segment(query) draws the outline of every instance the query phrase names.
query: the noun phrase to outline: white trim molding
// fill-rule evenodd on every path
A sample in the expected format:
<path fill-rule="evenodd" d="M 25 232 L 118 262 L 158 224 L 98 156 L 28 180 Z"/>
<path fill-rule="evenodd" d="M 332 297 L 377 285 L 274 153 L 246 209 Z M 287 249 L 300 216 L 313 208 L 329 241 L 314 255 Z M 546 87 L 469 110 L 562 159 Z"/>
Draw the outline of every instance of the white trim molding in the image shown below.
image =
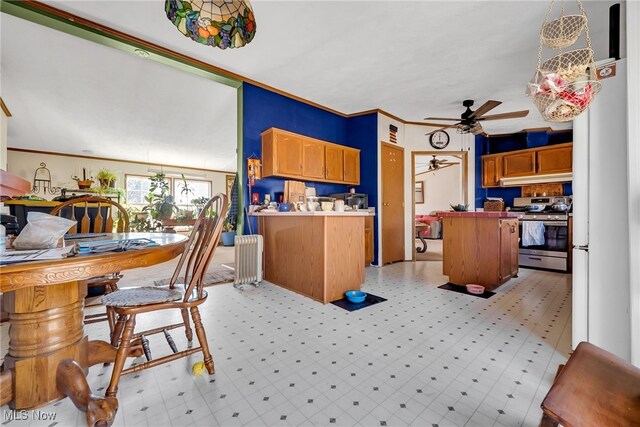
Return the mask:
<path fill-rule="evenodd" d="M 626 6 L 626 13 L 627 17 L 626 28 L 628 79 L 627 85 L 628 91 L 628 177 L 629 243 L 630 267 L 629 276 L 630 280 L 631 362 L 640 368 L 640 242 L 640 167 L 640 122 L 638 118 L 640 114 L 640 1 L 627 1 Z"/>

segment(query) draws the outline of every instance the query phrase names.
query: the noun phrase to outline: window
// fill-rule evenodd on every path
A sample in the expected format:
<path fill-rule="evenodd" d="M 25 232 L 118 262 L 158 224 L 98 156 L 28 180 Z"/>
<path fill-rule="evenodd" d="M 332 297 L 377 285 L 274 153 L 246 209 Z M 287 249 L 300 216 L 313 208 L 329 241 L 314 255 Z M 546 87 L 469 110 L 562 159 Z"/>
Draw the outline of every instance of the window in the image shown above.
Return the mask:
<path fill-rule="evenodd" d="M 212 191 L 212 181 L 186 179 L 187 188 L 191 191 L 183 192 L 185 181 L 178 177 L 165 177 L 165 180 L 168 184 L 170 193 L 174 196 L 175 203 L 179 208 L 184 209 L 188 206 L 192 208 L 191 201 L 195 198 L 205 197 L 210 199 Z M 140 208 L 147 204 L 145 197 L 148 195 L 151 183 L 149 176 L 133 175 L 126 175 L 125 185 L 126 193 L 126 203 Z"/>
<path fill-rule="evenodd" d="M 173 193 L 175 197 L 176 204 L 183 209 L 187 207 L 187 205 L 192 205 L 191 201 L 195 198 L 200 198 L 202 197 L 211 198 L 211 181 L 193 180 L 189 179 L 183 180 L 176 177 L 173 181 Z M 186 188 L 191 191 L 185 191 L 185 181 L 186 183 Z"/>
<path fill-rule="evenodd" d="M 125 179 L 126 199 L 126 203 L 130 205 L 146 205 L 145 198 L 149 192 L 150 184 L 149 176 L 126 175 Z"/>

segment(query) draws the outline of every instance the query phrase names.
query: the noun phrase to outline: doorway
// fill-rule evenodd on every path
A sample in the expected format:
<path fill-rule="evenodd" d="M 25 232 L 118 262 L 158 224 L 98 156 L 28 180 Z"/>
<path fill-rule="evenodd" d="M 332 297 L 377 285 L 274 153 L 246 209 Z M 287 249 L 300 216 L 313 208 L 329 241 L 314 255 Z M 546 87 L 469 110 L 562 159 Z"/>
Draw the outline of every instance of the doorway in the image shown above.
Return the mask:
<path fill-rule="evenodd" d="M 441 211 L 451 211 L 451 205 L 461 204 L 468 205 L 468 153 L 464 151 L 414 151 L 412 155 L 412 184 L 414 189 L 412 207 L 415 248 L 412 257 L 413 261 L 442 261 L 442 224 L 437 214 Z"/>

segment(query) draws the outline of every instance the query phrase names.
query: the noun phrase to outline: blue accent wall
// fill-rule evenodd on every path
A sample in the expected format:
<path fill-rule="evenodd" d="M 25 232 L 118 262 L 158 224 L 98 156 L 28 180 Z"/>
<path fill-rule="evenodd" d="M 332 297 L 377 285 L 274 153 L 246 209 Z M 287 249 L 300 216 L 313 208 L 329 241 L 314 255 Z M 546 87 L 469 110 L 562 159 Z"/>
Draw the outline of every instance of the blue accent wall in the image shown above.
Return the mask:
<path fill-rule="evenodd" d="M 475 175 L 476 179 L 475 198 L 476 207 L 482 207 L 486 197 L 501 197 L 505 202 L 506 206 L 513 206 L 513 198 L 521 196 L 521 187 L 487 188 L 482 188 L 482 164 L 481 155 L 493 154 L 557 144 L 571 142 L 573 137 L 572 130 L 567 131 L 557 132 L 538 131 L 536 132 L 521 132 L 513 134 L 488 137 L 477 135 L 475 141 L 476 154 L 475 159 Z M 564 195 L 572 195 L 572 187 L 571 182 L 563 185 Z"/>
<path fill-rule="evenodd" d="M 355 187 L 357 192 L 368 194 L 370 206 L 377 207 L 377 114 L 373 113 L 368 115 L 346 118 L 250 84 L 243 83 L 243 132 L 244 150 L 242 154 L 245 159 L 253 155 L 261 159 L 261 133 L 269 128 L 274 127 L 322 140 L 360 149 L 361 175 L 361 185 Z M 264 200 L 265 194 L 270 194 L 275 201 L 275 194 L 284 190 L 284 178 L 270 177 L 257 180 L 251 191 L 260 193 L 260 201 Z M 309 182 L 305 185 L 315 187 L 318 195 L 347 192 L 351 186 L 339 184 Z M 245 205 L 249 206 L 250 196 L 247 188 L 244 195 Z M 257 221 L 253 217 L 251 224 L 253 232 L 257 232 Z M 378 238 L 374 228 L 374 247 L 377 248 Z M 246 175 L 246 161 L 243 167 Z M 249 231 L 245 226 L 245 233 Z M 373 220 L 377 223 L 377 217 Z"/>
<path fill-rule="evenodd" d="M 377 173 L 379 161 L 378 138 L 378 128 L 377 113 L 370 114 L 349 118 L 347 122 L 347 133 L 350 146 L 360 149 L 360 185 L 355 187 L 357 192 L 367 194 L 368 198 L 369 206 L 376 207 L 376 215 L 374 218 L 374 257 L 373 264 L 378 265 L 378 217 L 379 208 L 377 196 L 378 194 L 378 184 Z"/>

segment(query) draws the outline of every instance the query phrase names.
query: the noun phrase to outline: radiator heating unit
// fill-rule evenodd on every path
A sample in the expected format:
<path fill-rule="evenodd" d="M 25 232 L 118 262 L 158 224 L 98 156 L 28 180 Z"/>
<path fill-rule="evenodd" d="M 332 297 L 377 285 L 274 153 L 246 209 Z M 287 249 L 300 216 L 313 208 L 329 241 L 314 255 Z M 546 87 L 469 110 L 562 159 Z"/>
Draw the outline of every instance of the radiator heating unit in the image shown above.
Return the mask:
<path fill-rule="evenodd" d="M 253 235 L 235 236 L 235 275 L 234 286 L 238 286 L 246 284 L 257 284 L 262 281 L 262 263 L 263 241 L 262 235 Z"/>

